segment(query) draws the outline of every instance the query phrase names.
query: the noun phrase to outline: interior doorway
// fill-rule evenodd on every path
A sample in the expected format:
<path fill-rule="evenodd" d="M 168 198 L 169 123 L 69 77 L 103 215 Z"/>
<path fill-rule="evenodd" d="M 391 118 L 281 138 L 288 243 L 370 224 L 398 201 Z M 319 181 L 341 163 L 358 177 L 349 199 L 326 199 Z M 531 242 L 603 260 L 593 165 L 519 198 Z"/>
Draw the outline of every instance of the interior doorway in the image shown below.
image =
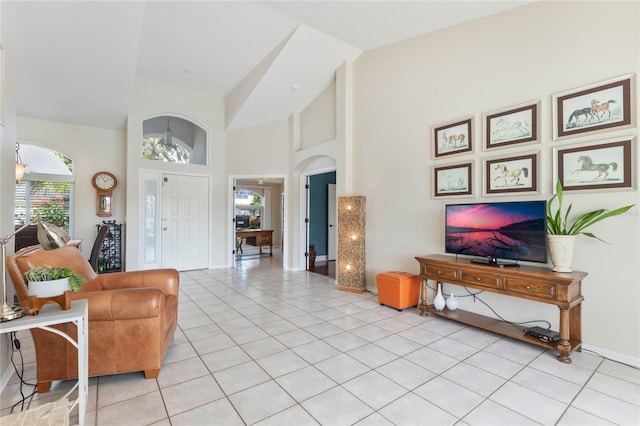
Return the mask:
<path fill-rule="evenodd" d="M 336 248 L 337 244 L 336 191 L 336 170 L 331 170 L 307 176 L 307 205 L 305 222 L 306 226 L 306 247 L 309 251 L 307 270 L 335 278 Z"/>
<path fill-rule="evenodd" d="M 232 260 L 231 264 L 237 267 L 245 267 L 258 261 L 272 261 L 275 255 L 282 262 L 282 252 L 285 230 L 284 206 L 285 198 L 285 178 L 281 176 L 238 176 L 232 178 L 230 234 Z"/>

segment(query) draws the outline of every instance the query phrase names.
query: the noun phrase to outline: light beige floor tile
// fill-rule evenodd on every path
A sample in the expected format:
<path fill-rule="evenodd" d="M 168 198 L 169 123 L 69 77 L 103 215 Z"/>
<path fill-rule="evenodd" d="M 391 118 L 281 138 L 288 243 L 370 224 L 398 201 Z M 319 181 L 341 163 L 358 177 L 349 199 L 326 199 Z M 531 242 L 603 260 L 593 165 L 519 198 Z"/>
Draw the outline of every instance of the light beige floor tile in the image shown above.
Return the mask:
<path fill-rule="evenodd" d="M 337 383 L 343 383 L 370 370 L 370 368 L 346 354 L 341 354 L 339 355 L 318 363 L 314 366 Z"/>
<path fill-rule="evenodd" d="M 280 377 L 276 379 L 277 383 L 295 399 L 300 402 L 319 394 L 338 385 L 332 380 L 314 367 L 310 366 L 296 371 Z"/>
<path fill-rule="evenodd" d="M 257 426 L 281 426 L 285 425 L 306 426 L 311 426 L 320 425 L 299 405 L 295 405 L 263 420 L 255 424 Z"/>
<path fill-rule="evenodd" d="M 514 383 L 507 383 L 491 395 L 490 399 L 541 424 L 554 424 L 561 417 L 567 406 L 560 402 L 537 392 Z"/>
<path fill-rule="evenodd" d="M 213 373 L 216 380 L 224 391 L 226 395 L 230 395 L 261 383 L 271 380 L 271 378 L 255 361 L 252 361 L 217 372 Z"/>
<path fill-rule="evenodd" d="M 249 361 L 252 359 L 239 347 L 235 346 L 208 354 L 202 356 L 202 360 L 210 372 L 217 372 Z"/>
<path fill-rule="evenodd" d="M 304 345 L 298 346 L 292 349 L 298 355 L 309 363 L 312 364 L 322 361 L 337 355 L 340 353 L 336 348 L 321 340 L 318 340 Z"/>
<path fill-rule="evenodd" d="M 379 410 L 379 413 L 395 425 L 441 425 L 443 426 L 455 424 L 456 418 L 442 409 L 412 393 L 408 393 L 395 401 Z"/>
<path fill-rule="evenodd" d="M 490 395 L 506 382 L 506 380 L 498 376 L 468 364 L 464 363 L 460 363 L 443 373 L 442 377 L 446 378 L 476 393 L 486 397 Z"/>
<path fill-rule="evenodd" d="M 640 369 L 636 368 L 617 362 L 605 359 L 599 367 L 597 371 L 600 373 L 604 374 L 633 383 L 640 386 Z"/>
<path fill-rule="evenodd" d="M 451 381 L 441 377 L 437 377 L 414 390 L 414 393 L 458 418 L 462 418 L 482 402 L 485 398 Z"/>
<path fill-rule="evenodd" d="M 278 413 L 297 404 L 275 381 L 270 381 L 265 383 L 258 385 L 229 396 L 229 399 L 246 424 L 252 424 Z"/>
<path fill-rule="evenodd" d="M 574 407 L 614 423 L 622 425 L 635 425 L 639 424 L 640 416 L 640 407 L 638 406 L 601 393 L 591 389 L 586 388 L 579 393 L 572 405 Z"/>
<path fill-rule="evenodd" d="M 408 390 L 414 389 L 432 379 L 435 375 L 434 373 L 415 364 L 403 358 L 399 358 L 384 365 L 375 370 L 394 381 Z"/>
<path fill-rule="evenodd" d="M 473 411 L 463 418 L 464 422 L 472 426 L 512 426 L 517 425 L 519 426 L 540 425 L 532 420 L 491 400 L 486 400 L 473 410 Z"/>
<path fill-rule="evenodd" d="M 123 374 L 99 377 L 98 382 L 98 409 L 107 406 L 153 392 L 158 391 L 159 387 L 156 379 L 146 379 L 142 373 L 131 373 L 127 374 Z"/>
<path fill-rule="evenodd" d="M 203 377 L 198 378 L 172 386 L 161 389 L 162 395 L 166 409 L 166 413 L 171 417 L 224 397 L 222 390 L 211 376 L 208 375 Z"/>
<path fill-rule="evenodd" d="M 372 409 L 364 403 L 341 387 L 336 387 L 307 400 L 301 403 L 302 407 L 315 419 L 322 425 L 351 425 L 363 419 L 373 413 Z"/>
<path fill-rule="evenodd" d="M 350 392 L 375 410 L 377 410 L 388 404 L 408 392 L 408 390 L 394 382 L 390 379 L 375 371 L 370 371 L 341 385 Z"/>
<path fill-rule="evenodd" d="M 256 361 L 273 379 L 289 373 L 303 368 L 309 365 L 306 361 L 291 350 L 287 350 L 282 352 L 262 358 Z"/>
<path fill-rule="evenodd" d="M 162 420 L 166 418 L 167 414 L 160 391 L 156 391 L 106 406 L 99 409 L 97 415 L 97 424 L 101 426 L 129 426 L 151 424 Z"/>
<path fill-rule="evenodd" d="M 569 407 L 566 411 L 563 416 L 556 424 L 556 426 L 583 426 L 587 425 L 592 426 L 602 426 L 611 425 L 615 424 L 606 420 L 593 415 L 581 410 L 577 409 L 573 407 Z"/>
<path fill-rule="evenodd" d="M 157 380 L 160 388 L 164 388 L 170 386 L 196 378 L 204 376 L 209 374 L 209 371 L 206 367 L 201 358 L 197 357 L 177 362 L 164 366 L 163 367 Z"/>
<path fill-rule="evenodd" d="M 566 404 L 570 403 L 581 389 L 580 386 L 574 383 L 529 367 L 526 367 L 512 378 L 511 382 L 516 383 L 545 395 Z"/>
<path fill-rule="evenodd" d="M 229 426 L 244 426 L 245 424 L 227 399 L 223 398 L 203 405 L 181 413 L 171 417 L 171 426 L 206 426 L 214 424 Z"/>

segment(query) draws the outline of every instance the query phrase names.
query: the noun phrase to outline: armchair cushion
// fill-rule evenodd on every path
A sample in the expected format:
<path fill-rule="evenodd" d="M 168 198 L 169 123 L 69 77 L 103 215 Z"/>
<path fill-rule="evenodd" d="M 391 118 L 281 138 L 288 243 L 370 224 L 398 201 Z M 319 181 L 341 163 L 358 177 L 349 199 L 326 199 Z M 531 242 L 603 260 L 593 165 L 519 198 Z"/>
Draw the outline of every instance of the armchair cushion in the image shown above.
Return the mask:
<path fill-rule="evenodd" d="M 89 376 L 95 376 L 140 371 L 144 371 L 147 378 L 157 377 L 164 357 L 177 325 L 179 274 L 175 269 L 163 269 L 114 273 L 97 275 L 87 260 L 75 246 L 69 245 L 55 250 L 45 250 L 38 246 L 26 247 L 7 258 L 8 270 L 21 305 L 29 306 L 28 285 L 23 273 L 34 267 L 46 264 L 53 266 L 69 267 L 88 280 L 77 293 L 71 293 L 71 299 L 87 299 L 89 315 Z M 38 391 L 43 392 L 49 389 L 52 381 L 77 378 L 77 360 L 74 347 L 60 336 L 43 330 L 33 329 L 32 333 L 36 352 Z M 75 333 L 75 326 L 68 322 L 57 327 Z"/>

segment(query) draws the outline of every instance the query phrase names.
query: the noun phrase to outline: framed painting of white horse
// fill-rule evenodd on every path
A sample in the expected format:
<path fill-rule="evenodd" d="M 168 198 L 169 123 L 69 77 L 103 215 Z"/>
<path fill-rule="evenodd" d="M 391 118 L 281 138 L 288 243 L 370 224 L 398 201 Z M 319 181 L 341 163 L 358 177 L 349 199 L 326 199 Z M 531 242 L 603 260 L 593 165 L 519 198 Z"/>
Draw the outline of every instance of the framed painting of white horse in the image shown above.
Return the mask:
<path fill-rule="evenodd" d="M 582 190 L 632 189 L 634 185 L 634 153 L 636 142 L 636 137 L 626 137 L 576 146 L 572 146 L 555 149 L 555 159 L 557 167 L 557 179 L 561 181 L 564 191 Z"/>
<path fill-rule="evenodd" d="M 558 94 L 552 95 L 553 119 L 553 136 L 554 140 L 583 134 L 588 132 L 616 130 L 635 126 L 635 95 L 634 74 L 620 77 Z"/>
<path fill-rule="evenodd" d="M 493 148 L 509 147 L 515 144 L 522 144 L 539 142 L 538 136 L 539 130 L 539 122 L 538 118 L 540 101 L 538 100 L 483 114 L 484 150 L 489 150 Z"/>
<path fill-rule="evenodd" d="M 473 185 L 472 178 L 473 162 L 465 162 L 467 163 L 456 164 L 437 167 L 433 167 L 433 176 L 434 188 L 433 197 L 441 197 L 462 196 L 467 197 L 473 195 Z"/>
<path fill-rule="evenodd" d="M 472 130 L 473 126 L 473 117 L 467 117 L 462 119 L 456 120 L 434 127 L 432 132 L 433 144 L 433 159 L 436 159 L 452 155 L 472 152 L 473 148 Z"/>
<path fill-rule="evenodd" d="M 489 159 L 484 159 L 484 195 L 502 195 L 514 193 L 538 193 L 538 152 L 532 152 L 509 157 L 504 157 Z"/>

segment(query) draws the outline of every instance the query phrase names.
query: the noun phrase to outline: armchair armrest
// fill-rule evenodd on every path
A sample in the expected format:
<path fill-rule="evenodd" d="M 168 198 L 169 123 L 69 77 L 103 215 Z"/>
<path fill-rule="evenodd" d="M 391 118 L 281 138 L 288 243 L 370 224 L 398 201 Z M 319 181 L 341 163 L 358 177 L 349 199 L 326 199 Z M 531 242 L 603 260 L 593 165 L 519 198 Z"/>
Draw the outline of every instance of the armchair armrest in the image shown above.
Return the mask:
<path fill-rule="evenodd" d="M 104 290 L 116 290 L 128 288 L 158 288 L 162 290 L 165 295 L 178 297 L 179 283 L 179 278 L 178 271 L 174 269 L 156 269 L 152 270 L 133 271 L 125 272 L 119 272 L 99 275 L 93 280 L 81 287 L 80 294 L 86 285 L 88 291 L 94 290 L 98 287 Z"/>
<path fill-rule="evenodd" d="M 162 290 L 157 288 L 131 288 L 116 290 L 94 291 L 79 293 L 71 293 L 71 300 L 81 299 L 85 299 L 89 300 L 88 309 L 89 320 L 105 321 L 138 319 L 143 318 L 157 318 L 164 309 L 164 295 Z"/>

